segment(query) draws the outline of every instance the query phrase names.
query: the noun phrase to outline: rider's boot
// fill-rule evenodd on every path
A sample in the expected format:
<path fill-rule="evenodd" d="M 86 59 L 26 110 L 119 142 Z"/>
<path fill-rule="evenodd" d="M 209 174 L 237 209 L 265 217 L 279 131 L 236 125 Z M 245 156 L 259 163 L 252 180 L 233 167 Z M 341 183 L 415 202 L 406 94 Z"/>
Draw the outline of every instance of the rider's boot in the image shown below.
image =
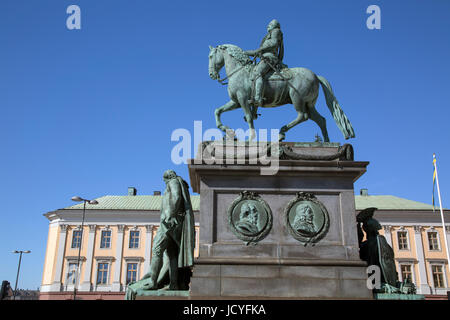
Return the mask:
<path fill-rule="evenodd" d="M 253 105 L 256 107 L 261 106 L 263 106 L 262 90 L 263 86 L 263 79 L 264 78 L 260 77 L 259 78 L 255 80 L 255 92 L 254 101 Z"/>

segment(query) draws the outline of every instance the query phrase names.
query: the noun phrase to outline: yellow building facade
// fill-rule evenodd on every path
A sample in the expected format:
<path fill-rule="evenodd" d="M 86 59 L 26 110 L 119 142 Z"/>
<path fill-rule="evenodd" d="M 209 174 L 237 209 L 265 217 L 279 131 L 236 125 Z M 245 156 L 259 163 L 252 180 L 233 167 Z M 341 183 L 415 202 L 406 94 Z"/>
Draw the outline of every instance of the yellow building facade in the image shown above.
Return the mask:
<path fill-rule="evenodd" d="M 83 209 L 81 204 L 54 211 L 44 214 L 50 220 L 42 281 L 40 292 L 40 299 L 73 299 L 74 288 L 78 282 L 77 297 L 81 299 L 122 299 L 128 283 L 139 279 L 149 271 L 153 240 L 159 227 L 161 195 L 141 196 L 131 195 L 127 196 L 107 196 L 96 199 L 100 204 L 86 206 L 84 225 L 81 229 Z M 199 220 L 198 214 L 199 198 L 193 197 L 192 201 L 195 221 Z M 199 226 L 196 222 L 196 244 L 193 255 L 198 256 Z M 78 275 L 78 257 L 80 257 L 80 271 Z"/>
<path fill-rule="evenodd" d="M 131 194 L 124 196 L 105 196 L 97 199 L 98 205 L 86 205 L 84 226 L 81 230 L 83 209 L 80 204 L 46 213 L 45 217 L 49 220 L 48 238 L 40 294 L 40 299 L 73 299 L 74 286 L 78 283 L 77 297 L 81 299 L 123 299 L 127 284 L 131 281 L 138 280 L 149 271 L 153 239 L 159 226 L 161 195 L 139 196 Z M 365 192 L 355 198 L 357 212 L 368 207 L 378 207 L 375 216 L 384 229 L 380 230 L 394 250 L 399 281 L 408 276 L 416 285 L 419 293 L 425 294 L 429 298 L 444 297 L 450 289 L 448 284 L 450 274 L 447 260 L 444 231 L 450 239 L 450 223 L 443 230 L 438 211 L 433 212 L 432 207 L 426 204 L 391 196 L 369 196 Z M 198 256 L 198 241 L 201 228 L 198 224 L 200 203 L 200 196 L 191 196 L 195 219 L 196 237 L 195 256 Z M 450 222 L 450 211 L 445 210 L 445 219 Z M 80 273 L 77 275 L 78 255 L 80 256 Z"/>
<path fill-rule="evenodd" d="M 355 198 L 355 202 L 357 211 L 370 207 L 378 208 L 374 215 L 382 226 L 381 233 L 394 250 L 395 260 L 399 281 L 403 281 L 408 276 L 416 286 L 418 293 L 423 294 L 428 298 L 448 297 L 446 292 L 450 291 L 449 284 L 450 275 L 446 249 L 445 238 L 450 239 L 450 210 L 444 210 L 445 229 L 443 227 L 439 209 L 434 210 L 431 205 L 392 196 L 371 196 L 363 193 Z"/>

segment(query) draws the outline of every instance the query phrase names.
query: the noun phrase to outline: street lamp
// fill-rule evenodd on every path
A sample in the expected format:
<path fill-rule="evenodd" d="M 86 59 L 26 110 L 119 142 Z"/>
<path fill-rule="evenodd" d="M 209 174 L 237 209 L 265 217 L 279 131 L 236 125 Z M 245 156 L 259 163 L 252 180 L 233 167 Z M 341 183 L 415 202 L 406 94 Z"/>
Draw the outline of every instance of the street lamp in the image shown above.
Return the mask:
<path fill-rule="evenodd" d="M 13 297 L 13 299 L 14 301 L 16 296 L 17 290 L 18 281 L 20 269 L 22 256 L 23 253 L 29 253 L 32 251 L 28 250 L 24 251 L 20 250 L 16 250 L 12 252 L 14 253 L 18 253 L 20 254 L 19 259 L 19 261 L 17 273 L 15 287 Z"/>
<path fill-rule="evenodd" d="M 95 200 L 90 200 L 84 199 L 78 196 L 75 196 L 71 198 L 74 202 L 79 202 L 83 201 L 83 211 L 82 218 L 81 231 L 79 247 L 78 253 L 77 266 L 76 279 L 74 289 L 74 301 L 76 298 L 76 293 L 79 282 L 80 265 L 81 249 L 82 241 L 84 232 L 83 228 L 84 228 L 85 215 L 86 203 L 88 203 L 92 205 L 95 205 L 99 203 Z"/>

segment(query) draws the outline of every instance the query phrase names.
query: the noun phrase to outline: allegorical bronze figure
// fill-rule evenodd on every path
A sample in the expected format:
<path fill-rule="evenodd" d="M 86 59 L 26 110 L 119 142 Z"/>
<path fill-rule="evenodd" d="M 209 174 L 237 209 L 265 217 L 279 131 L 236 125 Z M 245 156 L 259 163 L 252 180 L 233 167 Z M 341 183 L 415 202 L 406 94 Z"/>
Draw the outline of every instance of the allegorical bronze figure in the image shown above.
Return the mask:
<path fill-rule="evenodd" d="M 145 295 L 145 291 L 161 289 L 168 284 L 167 290 L 187 290 L 189 281 L 190 269 L 193 265 L 194 252 L 194 217 L 190 197 L 188 184 L 172 170 L 168 170 L 164 173 L 163 178 L 166 184 L 166 188 L 162 198 L 160 225 L 154 239 L 150 269 L 150 272 L 143 276 L 141 280 L 129 284 L 126 293 L 125 299 L 132 300 L 138 295 Z"/>

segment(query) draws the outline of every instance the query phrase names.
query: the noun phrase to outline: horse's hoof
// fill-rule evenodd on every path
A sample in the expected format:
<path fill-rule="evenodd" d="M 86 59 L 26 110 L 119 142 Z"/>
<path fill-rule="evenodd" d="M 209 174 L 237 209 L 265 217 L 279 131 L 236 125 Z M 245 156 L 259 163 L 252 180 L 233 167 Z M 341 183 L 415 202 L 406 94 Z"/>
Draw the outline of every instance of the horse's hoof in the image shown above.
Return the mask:
<path fill-rule="evenodd" d="M 228 128 L 225 132 L 225 137 L 224 137 L 225 139 L 234 140 L 236 139 L 236 135 L 234 131 L 234 130 Z"/>

